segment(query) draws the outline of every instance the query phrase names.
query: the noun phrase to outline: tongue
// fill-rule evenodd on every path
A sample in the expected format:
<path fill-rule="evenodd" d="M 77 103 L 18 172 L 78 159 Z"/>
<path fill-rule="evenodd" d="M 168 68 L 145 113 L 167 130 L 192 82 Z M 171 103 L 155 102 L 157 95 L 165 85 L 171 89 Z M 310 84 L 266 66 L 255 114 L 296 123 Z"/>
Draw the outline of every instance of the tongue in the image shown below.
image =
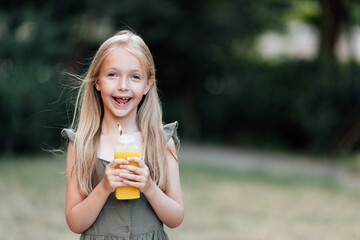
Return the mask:
<path fill-rule="evenodd" d="M 118 103 L 125 104 L 128 102 L 129 102 L 130 99 L 128 99 L 116 98 L 116 100 Z"/>

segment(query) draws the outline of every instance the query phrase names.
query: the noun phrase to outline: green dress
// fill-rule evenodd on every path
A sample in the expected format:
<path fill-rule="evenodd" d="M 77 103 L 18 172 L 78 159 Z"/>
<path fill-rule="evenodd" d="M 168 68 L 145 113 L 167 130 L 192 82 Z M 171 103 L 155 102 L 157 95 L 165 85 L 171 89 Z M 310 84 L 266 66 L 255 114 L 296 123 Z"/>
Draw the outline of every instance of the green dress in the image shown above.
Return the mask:
<path fill-rule="evenodd" d="M 144 240 L 166 240 L 169 238 L 163 228 L 163 224 L 157 216 L 143 193 L 142 192 L 139 199 L 131 200 L 117 200 L 114 193 L 111 193 L 98 216 L 94 223 L 83 233 L 81 235 L 80 240 L 121 240 L 125 239 Z M 179 147 L 179 140 L 177 136 L 177 131 L 178 123 L 174 122 L 164 126 L 164 131 L 167 142 L 172 137 L 175 143 L 177 151 Z M 105 168 L 109 162 L 99 158 L 97 168 L 100 182 L 104 175 Z M 70 141 L 74 141 L 75 133 L 72 129 L 64 129 L 61 134 Z"/>

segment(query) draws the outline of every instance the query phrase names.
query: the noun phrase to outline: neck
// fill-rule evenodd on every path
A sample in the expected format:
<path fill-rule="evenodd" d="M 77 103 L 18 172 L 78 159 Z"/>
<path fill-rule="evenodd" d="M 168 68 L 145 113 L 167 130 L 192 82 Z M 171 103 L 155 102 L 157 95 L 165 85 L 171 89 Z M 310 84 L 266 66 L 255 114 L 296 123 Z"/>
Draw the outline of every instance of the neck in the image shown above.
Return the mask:
<path fill-rule="evenodd" d="M 106 135 L 109 134 L 113 134 L 118 133 L 118 123 L 121 124 L 122 129 L 125 134 L 129 133 L 133 133 L 139 131 L 139 130 L 136 119 L 136 111 L 135 114 L 131 114 L 130 116 L 122 117 L 123 118 L 112 117 L 105 113 L 104 114 L 101 125 L 101 132 Z"/>

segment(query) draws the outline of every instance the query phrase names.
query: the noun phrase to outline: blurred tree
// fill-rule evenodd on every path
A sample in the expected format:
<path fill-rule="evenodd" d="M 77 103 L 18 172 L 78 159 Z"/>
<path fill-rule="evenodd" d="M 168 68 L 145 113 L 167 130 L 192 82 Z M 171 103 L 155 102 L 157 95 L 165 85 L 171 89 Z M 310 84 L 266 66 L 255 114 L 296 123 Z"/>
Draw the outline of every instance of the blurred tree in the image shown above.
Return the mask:
<path fill-rule="evenodd" d="M 61 6 L 53 2 L 41 1 L 37 2 L 19 1 L 9 1 L 0 6 L 0 39 L 1 43 L 0 52 L 0 80 L 2 86 L 0 90 L 1 100 L 1 124 L 2 128 L 1 137 L 7 141 L 1 141 L 0 152 L 11 152 L 22 153 L 30 151 L 38 151 L 40 146 L 52 145 L 60 142 L 56 139 L 55 131 L 50 129 L 44 131 L 44 128 L 60 126 L 64 123 L 64 116 L 60 116 L 54 109 L 64 112 L 64 103 L 56 101 L 61 97 L 61 87 L 58 81 L 60 72 L 64 66 L 64 61 L 73 49 L 73 41 L 68 24 L 72 22 L 73 14 L 79 5 L 71 6 L 69 1 L 64 1 Z"/>
<path fill-rule="evenodd" d="M 344 23 L 348 17 L 348 10 L 345 6 L 345 0 L 319 0 L 320 6 L 321 6 L 320 25 L 319 29 L 321 33 L 320 37 L 319 58 L 327 61 L 331 60 L 335 60 L 335 48 L 337 43 Z"/>
<path fill-rule="evenodd" d="M 320 26 L 319 26 L 321 34 L 319 53 L 319 59 L 324 63 L 321 68 L 325 68 L 324 72 L 322 76 L 323 81 L 347 81 L 343 78 L 339 78 L 338 75 L 339 68 L 334 62 L 339 61 L 336 57 L 336 48 L 341 34 L 344 34 L 349 39 L 351 36 L 348 31 L 355 23 L 359 23 L 360 19 L 360 4 L 358 1 L 350 0 L 319 0 L 322 12 L 321 13 Z M 358 109 L 360 103 L 360 99 L 349 94 L 345 98 L 354 100 L 344 107 L 343 117 L 339 120 L 337 126 L 333 129 L 337 137 L 337 140 L 331 142 L 330 148 L 338 150 L 347 151 L 354 148 L 359 141 L 360 137 L 360 113 Z M 351 53 L 352 50 L 349 48 L 350 55 L 348 56 L 353 57 Z M 349 88 L 348 93 L 352 92 Z M 336 85 L 340 87 L 340 83 Z M 358 92 L 354 94 L 358 95 Z"/>

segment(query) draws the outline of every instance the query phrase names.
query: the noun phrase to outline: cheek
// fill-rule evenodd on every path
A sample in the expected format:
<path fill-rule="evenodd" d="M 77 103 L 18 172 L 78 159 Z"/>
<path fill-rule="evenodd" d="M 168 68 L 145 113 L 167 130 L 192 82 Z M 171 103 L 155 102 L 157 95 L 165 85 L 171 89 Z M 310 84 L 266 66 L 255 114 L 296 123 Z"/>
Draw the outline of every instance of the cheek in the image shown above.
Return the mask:
<path fill-rule="evenodd" d="M 101 87 L 101 92 L 108 93 L 112 92 L 114 89 L 115 88 L 116 90 L 116 83 L 115 81 L 111 81 L 103 80 L 104 81 L 99 81 L 100 89 Z"/>

